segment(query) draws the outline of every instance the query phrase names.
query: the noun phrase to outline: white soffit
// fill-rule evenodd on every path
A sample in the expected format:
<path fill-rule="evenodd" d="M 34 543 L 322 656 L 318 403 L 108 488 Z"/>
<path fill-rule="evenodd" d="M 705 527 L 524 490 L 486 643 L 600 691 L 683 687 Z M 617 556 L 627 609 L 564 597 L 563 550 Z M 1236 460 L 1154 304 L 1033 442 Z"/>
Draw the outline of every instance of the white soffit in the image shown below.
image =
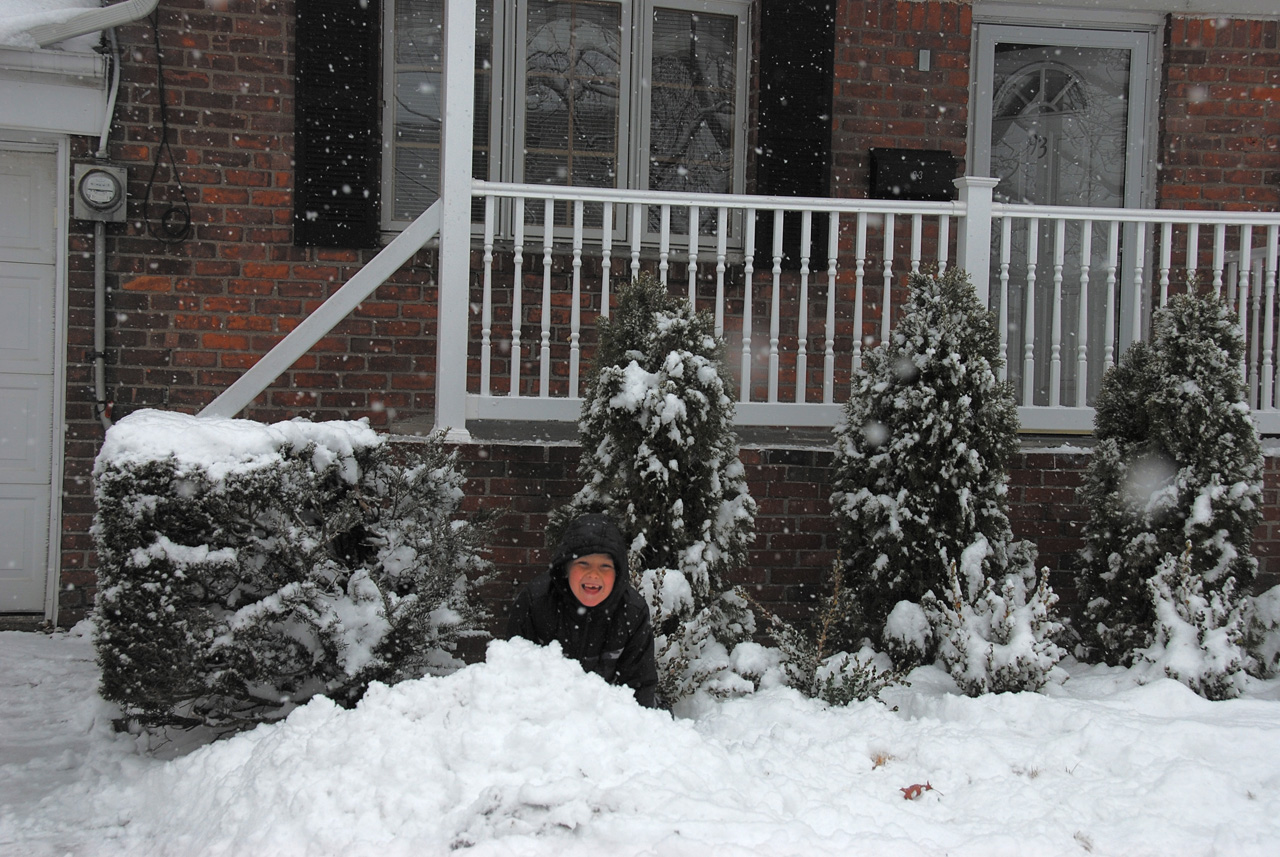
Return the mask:
<path fill-rule="evenodd" d="M 107 101 L 107 62 L 104 57 L 93 54 L 0 47 L 0 125 L 10 128 L 40 132 L 99 135 L 104 121 Z"/>

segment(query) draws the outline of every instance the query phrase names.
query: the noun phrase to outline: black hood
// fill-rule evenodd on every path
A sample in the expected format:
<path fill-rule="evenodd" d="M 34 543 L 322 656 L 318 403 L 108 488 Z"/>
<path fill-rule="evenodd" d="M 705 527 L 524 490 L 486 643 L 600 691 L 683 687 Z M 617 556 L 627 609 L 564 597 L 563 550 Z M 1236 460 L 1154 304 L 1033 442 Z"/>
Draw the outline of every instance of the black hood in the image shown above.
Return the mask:
<path fill-rule="evenodd" d="M 562 579 L 568 562 L 574 558 L 597 553 L 608 554 L 613 560 L 616 572 L 615 591 L 626 587 L 628 579 L 626 542 L 620 530 L 605 514 L 587 514 L 574 519 L 565 530 L 551 560 L 552 577 Z"/>

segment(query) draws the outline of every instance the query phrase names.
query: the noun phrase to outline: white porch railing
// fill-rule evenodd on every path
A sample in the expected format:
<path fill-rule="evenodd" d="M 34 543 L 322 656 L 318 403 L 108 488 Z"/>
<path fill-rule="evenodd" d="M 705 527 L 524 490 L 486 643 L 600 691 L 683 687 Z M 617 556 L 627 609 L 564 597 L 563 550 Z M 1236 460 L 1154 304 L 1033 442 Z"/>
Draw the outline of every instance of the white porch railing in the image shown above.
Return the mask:
<path fill-rule="evenodd" d="M 643 266 L 674 288 L 677 276 L 693 306 L 713 313 L 716 332 L 730 341 L 726 362 L 737 370 L 738 422 L 755 425 L 832 426 L 846 394 L 849 371 L 861 363 L 864 330 L 878 325 L 875 341 L 886 336 L 893 306 L 903 296 L 901 271 L 891 269 L 902 244 L 906 271 L 931 263 L 945 269 L 951 257 L 953 220 L 964 210 L 960 203 L 918 203 L 717 195 L 698 198 L 667 193 L 476 183 L 473 192 L 484 208 L 478 387 L 467 397 L 468 418 L 519 420 L 575 420 L 581 404 L 585 331 L 609 311 L 610 296 L 619 281 L 631 279 Z M 841 268 L 841 242 L 851 242 L 856 260 Z M 784 238 L 788 223 L 799 229 L 796 246 L 787 248 Z M 556 323 L 554 306 L 569 306 L 568 324 Z M 672 230 L 672 220 L 687 224 L 682 235 Z M 815 233 L 825 232 L 824 245 L 815 247 Z M 867 247 L 877 241 L 882 249 L 869 256 Z M 787 249 L 795 259 L 783 269 Z M 495 302 L 498 289 L 509 297 Z"/>
<path fill-rule="evenodd" d="M 665 193 L 474 183 L 473 196 L 484 203 L 478 343 L 471 351 L 480 364 L 464 408 L 469 419 L 576 420 L 594 318 L 608 313 L 610 294 L 643 266 L 674 287 L 682 286 L 697 308 L 713 312 L 717 333 L 726 338 L 738 396 L 738 422 L 749 425 L 831 426 L 865 350 L 885 340 L 906 293 L 906 276 L 924 265 L 942 269 L 963 258 L 981 296 L 999 314 L 1004 376 L 1014 382 L 1023 429 L 1043 433 L 1090 432 L 1093 400 L 1103 374 L 1128 344 L 1144 337 L 1152 306 L 1191 281 L 1214 286 L 1235 307 L 1250 348 L 1242 372 L 1249 381 L 1253 406 L 1264 432 L 1280 432 L 1276 385 L 1276 263 L 1280 214 L 1042 207 L 991 203 L 991 180 L 960 179 L 960 201 L 924 203 L 716 195 L 693 197 Z M 789 247 L 783 237 L 788 225 L 796 235 Z"/>

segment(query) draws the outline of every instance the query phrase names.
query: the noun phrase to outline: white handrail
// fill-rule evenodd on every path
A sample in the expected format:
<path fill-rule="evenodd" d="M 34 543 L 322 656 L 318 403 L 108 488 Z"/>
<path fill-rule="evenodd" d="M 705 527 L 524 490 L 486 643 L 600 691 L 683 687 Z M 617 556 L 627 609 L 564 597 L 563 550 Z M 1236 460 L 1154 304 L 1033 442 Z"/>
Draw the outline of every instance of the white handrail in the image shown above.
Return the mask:
<path fill-rule="evenodd" d="M 42 48 L 85 34 L 109 29 L 141 19 L 152 13 L 158 4 L 158 0 L 124 0 L 124 2 L 105 7 L 85 10 L 64 21 L 32 27 L 26 33 L 33 38 L 38 47 Z"/>
<path fill-rule="evenodd" d="M 710 208 L 803 211 L 830 213 L 883 213 L 964 216 L 964 204 L 957 201 L 932 202 L 841 198 L 812 198 L 735 194 L 693 194 L 680 192 L 558 186 L 492 182 L 472 180 L 472 198 L 491 196 L 502 198 L 621 203 L 628 205 L 670 206 L 685 208 L 694 205 Z"/>
<path fill-rule="evenodd" d="M 438 234 L 440 226 L 440 203 L 436 202 L 313 312 L 199 413 L 201 417 L 228 418 L 235 416 L 348 315 L 429 241 Z"/>

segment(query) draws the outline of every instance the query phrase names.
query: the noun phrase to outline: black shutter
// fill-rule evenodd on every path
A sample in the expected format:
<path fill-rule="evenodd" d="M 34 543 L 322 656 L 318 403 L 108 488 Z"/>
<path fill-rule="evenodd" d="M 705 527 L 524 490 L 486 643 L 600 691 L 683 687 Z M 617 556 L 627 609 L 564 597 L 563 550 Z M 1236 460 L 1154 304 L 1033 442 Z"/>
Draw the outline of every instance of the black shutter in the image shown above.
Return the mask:
<path fill-rule="evenodd" d="M 294 240 L 297 245 L 370 249 L 379 245 L 381 0 L 298 0 L 296 32 Z"/>
<path fill-rule="evenodd" d="M 756 191 L 764 195 L 826 197 L 830 194 L 832 92 L 834 76 L 835 0 L 762 0 L 761 17 L 758 148 Z M 788 264 L 798 265 L 797 251 L 801 226 L 797 215 L 784 222 L 784 245 Z M 812 258 L 817 261 L 826 259 L 826 231 L 824 218 L 815 219 Z M 772 236 L 772 212 L 758 223 L 757 236 Z M 761 248 L 765 255 L 771 252 L 769 245 Z"/>

